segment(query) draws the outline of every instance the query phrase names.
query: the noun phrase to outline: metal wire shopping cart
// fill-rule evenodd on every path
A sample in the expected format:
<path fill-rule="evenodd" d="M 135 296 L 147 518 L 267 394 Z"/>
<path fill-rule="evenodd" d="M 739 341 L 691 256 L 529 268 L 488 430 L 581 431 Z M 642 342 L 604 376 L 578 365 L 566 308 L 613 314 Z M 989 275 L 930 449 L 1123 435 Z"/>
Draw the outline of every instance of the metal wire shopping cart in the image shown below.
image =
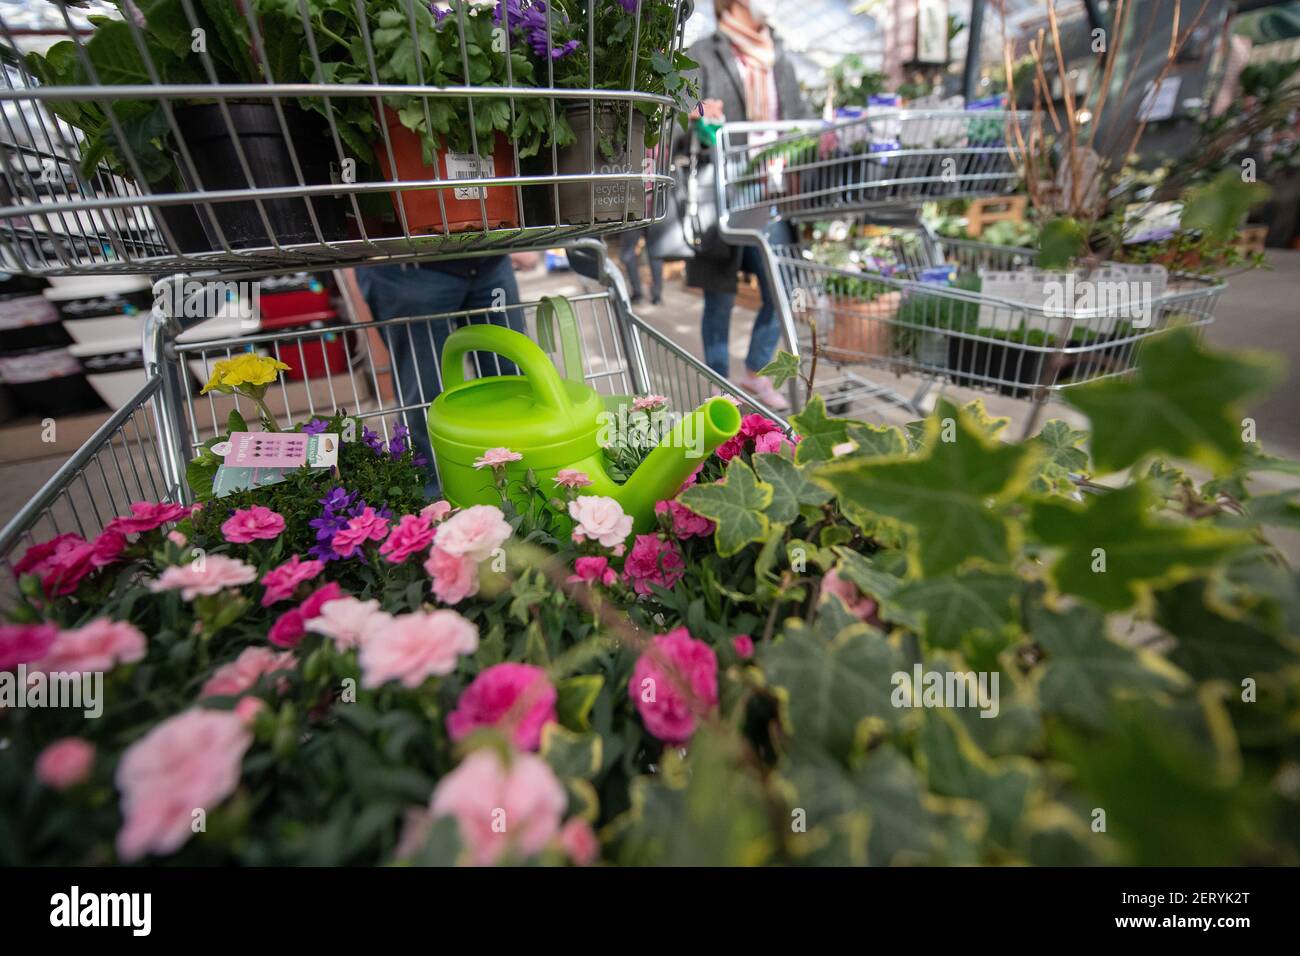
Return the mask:
<path fill-rule="evenodd" d="M 0 269 L 35 276 L 142 274 L 160 277 L 143 331 L 145 383 L 0 531 L 0 563 L 8 568 L 24 546 L 68 531 L 89 538 L 136 500 L 187 501 L 186 466 L 198 446 L 225 426 L 238 397 L 195 394 L 214 362 L 251 348 L 276 356 L 299 371 L 267 396 L 272 410 L 286 422 L 347 410 L 387 437 L 398 419 L 415 429 L 438 388 L 436 361 L 413 402 L 385 346 L 399 337 L 431 336 L 431 325 L 489 321 L 487 310 L 365 321 L 352 314 L 346 326 L 199 339 L 180 319 L 194 283 L 568 245 L 593 261 L 598 284 L 573 299 L 582 333 L 582 375 L 601 394 L 662 393 L 680 411 L 734 390 L 727 382 L 631 312 L 621 274 L 607 265 L 598 236 L 646 224 L 665 213 L 668 150 L 648 150 L 669 128 L 683 92 L 679 52 L 691 0 L 572 0 L 506 0 L 491 10 L 452 0 L 450 12 L 416 0 L 176 3 L 119 6 L 116 17 L 87 21 L 58 3 L 50 7 L 67 39 L 42 51 L 28 49 L 0 16 Z M 488 48 L 505 54 L 500 75 L 484 65 Z M 535 326 L 535 301 L 515 307 Z M 312 371 L 306 355 L 326 356 L 332 355 Z M 447 41 L 436 57 L 425 47 Z"/>
<path fill-rule="evenodd" d="M 1013 189 L 1019 177 L 1007 147 L 1025 114 L 993 111 L 885 111 L 833 124 L 800 122 L 727 124 L 720 132 L 721 171 L 718 180 L 721 230 L 730 240 L 759 246 L 771 275 L 789 349 L 811 370 L 814 356 L 837 367 L 835 376 L 818 375 L 814 385 L 838 411 L 866 414 L 884 404 L 921 414 L 920 402 L 937 382 L 1043 402 L 1067 387 L 1129 371 L 1142 340 L 1177 324 L 1198 327 L 1210 322 L 1224 283 L 1201 277 L 1165 274 L 1159 267 L 1107 266 L 1087 272 L 1035 272 L 1035 251 L 938 238 L 918 220 L 922 201 L 997 195 Z M 841 239 L 833 265 L 801 245 L 774 245 L 769 226 L 777 218 L 797 223 L 847 219 L 846 237 L 864 222 L 875 226 L 862 248 L 849 250 Z M 866 368 L 886 369 L 913 381 L 910 399 L 863 374 Z M 794 403 L 802 401 L 798 379 L 791 381 Z"/>

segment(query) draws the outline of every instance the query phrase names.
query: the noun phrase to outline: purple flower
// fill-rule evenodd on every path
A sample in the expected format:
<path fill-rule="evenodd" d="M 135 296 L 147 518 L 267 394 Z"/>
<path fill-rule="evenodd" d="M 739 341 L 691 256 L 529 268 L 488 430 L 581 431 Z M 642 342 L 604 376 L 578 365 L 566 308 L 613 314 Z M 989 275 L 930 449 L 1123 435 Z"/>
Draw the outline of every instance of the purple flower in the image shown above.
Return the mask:
<path fill-rule="evenodd" d="M 451 11 L 448 9 L 439 8 L 432 0 L 428 5 L 429 9 L 435 20 L 435 23 L 441 23 L 443 19 L 449 15 Z"/>
<path fill-rule="evenodd" d="M 522 35 L 536 56 L 545 57 L 549 54 L 554 61 L 574 53 L 581 44 L 576 38 L 552 47 L 550 40 L 556 38 L 570 23 L 562 10 L 555 13 L 548 28 L 548 18 L 545 0 L 505 0 L 504 6 L 512 35 Z M 494 22 L 501 23 L 503 5 L 499 2 L 493 13 Z M 626 6 L 628 0 L 618 0 Z M 634 10 L 636 0 L 632 0 Z"/>
<path fill-rule="evenodd" d="M 385 449 L 383 440 L 377 433 L 370 430 L 367 426 L 363 425 L 363 431 L 362 436 L 363 442 L 369 446 L 376 456 L 382 455 Z"/>
<path fill-rule="evenodd" d="M 618 0 L 623 9 L 630 14 L 634 14 L 638 7 L 640 0 Z"/>
<path fill-rule="evenodd" d="M 343 486 L 337 486 L 330 491 L 325 498 L 320 499 L 319 503 L 323 506 L 326 512 L 339 512 L 348 507 L 355 497 L 355 493 L 349 493 Z"/>
<path fill-rule="evenodd" d="M 399 423 L 394 426 L 392 438 L 389 443 L 389 453 L 392 458 L 396 459 L 401 457 L 407 451 L 408 444 L 407 440 L 410 434 L 409 429 L 404 425 Z"/>
<path fill-rule="evenodd" d="M 318 418 L 313 418 L 308 424 L 303 427 L 303 433 L 311 435 L 318 435 L 324 433 L 328 426 L 328 421 Z"/>

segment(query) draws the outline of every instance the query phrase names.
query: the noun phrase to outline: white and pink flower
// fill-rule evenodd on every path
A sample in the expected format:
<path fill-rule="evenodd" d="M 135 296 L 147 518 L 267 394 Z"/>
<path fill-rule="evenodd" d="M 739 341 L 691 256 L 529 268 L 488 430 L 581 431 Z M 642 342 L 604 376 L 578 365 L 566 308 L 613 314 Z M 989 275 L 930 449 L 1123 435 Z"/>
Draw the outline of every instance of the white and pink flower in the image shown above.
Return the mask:
<path fill-rule="evenodd" d="M 478 646 L 478 631 L 476 626 L 453 610 L 443 609 L 430 612 L 419 612 L 395 617 L 391 623 L 362 643 L 359 654 L 363 686 L 373 689 L 391 681 L 397 681 L 412 689 L 419 687 L 429 677 L 446 675 L 454 671 L 461 656 L 474 653 Z"/>
<path fill-rule="evenodd" d="M 169 567 L 157 579 L 149 584 L 150 591 L 180 590 L 183 600 L 191 601 L 200 595 L 213 595 L 229 588 L 236 588 L 256 580 L 258 570 L 242 561 L 222 555 L 208 555 L 186 564 Z"/>
<path fill-rule="evenodd" d="M 625 513 L 621 505 L 614 499 L 606 496 L 586 495 L 569 502 L 568 511 L 575 524 L 573 535 L 575 541 L 589 540 L 608 548 L 616 548 L 623 545 L 632 530 L 633 518 Z"/>

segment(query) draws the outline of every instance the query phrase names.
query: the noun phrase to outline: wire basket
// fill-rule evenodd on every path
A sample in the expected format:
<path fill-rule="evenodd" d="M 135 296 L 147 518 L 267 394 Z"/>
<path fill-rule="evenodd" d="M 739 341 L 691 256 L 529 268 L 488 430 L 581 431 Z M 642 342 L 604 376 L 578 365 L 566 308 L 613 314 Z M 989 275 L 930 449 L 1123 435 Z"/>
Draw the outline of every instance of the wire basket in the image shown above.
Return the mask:
<path fill-rule="evenodd" d="M 1027 123 L 1026 113 L 985 110 L 910 110 L 886 109 L 831 123 L 800 121 L 724 124 L 717 139 L 723 160 L 720 190 L 723 214 L 746 221 L 745 213 L 774 214 L 792 220 L 839 215 L 891 206 L 909 206 L 932 200 L 994 196 L 1013 191 L 1020 177 L 1008 144 L 1013 141 L 1010 125 Z"/>
<path fill-rule="evenodd" d="M 926 243 L 894 239 L 900 251 L 893 264 L 879 254 L 872 260 L 879 272 L 817 264 L 789 246 L 771 250 L 772 260 L 809 353 L 815 327 L 819 358 L 846 365 L 871 365 L 947 381 L 951 384 L 1021 398 L 1044 399 L 1075 385 L 1130 372 L 1143 342 L 1174 326 L 1201 327 L 1213 321 L 1215 306 L 1226 285 L 1216 280 L 1184 275 L 1167 276 L 1159 267 L 1110 266 L 1087 272 L 1043 272 L 1016 264 L 1033 261 L 1033 251 L 967 243 L 946 243 L 962 264 L 925 262 Z"/>
<path fill-rule="evenodd" d="M 496 3 L 411 0 L 157 0 L 146 5 L 119 0 L 115 15 L 89 24 L 55 3 L 63 39 L 41 50 L 0 13 L 4 66 L 0 96 L 0 269 L 31 274 L 267 274 L 364 262 L 443 258 L 547 246 L 645 224 L 665 213 L 669 150 L 657 148 L 690 94 L 680 47 L 692 0 L 500 0 Z"/>

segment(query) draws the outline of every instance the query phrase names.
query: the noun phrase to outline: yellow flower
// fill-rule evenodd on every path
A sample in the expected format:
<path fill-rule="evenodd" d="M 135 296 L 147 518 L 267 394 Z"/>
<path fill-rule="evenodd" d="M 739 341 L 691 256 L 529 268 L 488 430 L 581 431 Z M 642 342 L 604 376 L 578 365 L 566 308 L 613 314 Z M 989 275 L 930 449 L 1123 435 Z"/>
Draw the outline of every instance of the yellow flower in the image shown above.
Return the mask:
<path fill-rule="evenodd" d="M 203 388 L 202 394 L 214 389 L 221 391 L 233 390 L 241 386 L 263 386 L 275 381 L 280 370 L 288 370 L 291 366 L 270 357 L 258 355 L 250 352 L 228 359 L 217 362 L 213 368 L 211 379 Z"/>

